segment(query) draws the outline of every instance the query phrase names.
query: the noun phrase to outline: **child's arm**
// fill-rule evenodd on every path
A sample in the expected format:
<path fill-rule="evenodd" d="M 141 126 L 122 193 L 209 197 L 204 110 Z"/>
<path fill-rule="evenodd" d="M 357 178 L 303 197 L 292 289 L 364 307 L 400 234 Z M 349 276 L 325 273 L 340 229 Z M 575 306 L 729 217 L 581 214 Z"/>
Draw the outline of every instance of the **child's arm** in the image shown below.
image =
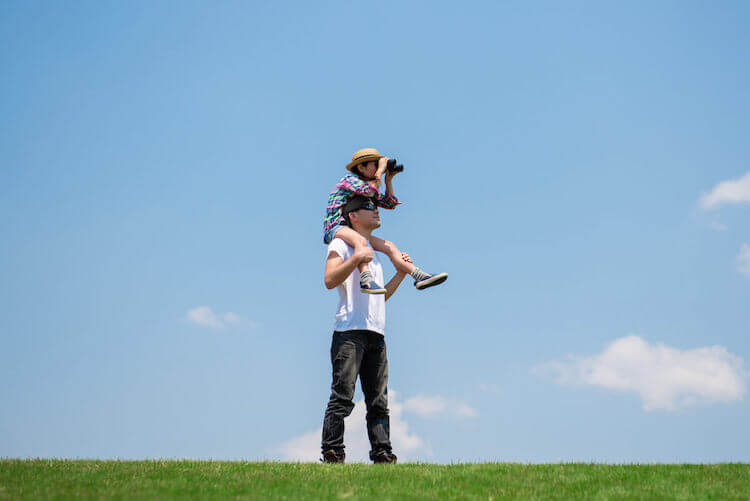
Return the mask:
<path fill-rule="evenodd" d="M 371 198 L 380 195 L 379 188 L 379 180 L 374 185 L 361 179 L 353 174 L 347 174 L 341 181 L 338 186 L 339 188 L 354 194 Z"/>
<path fill-rule="evenodd" d="M 393 190 L 393 186 L 392 182 L 393 178 L 396 174 L 397 173 L 390 174 L 392 173 L 388 172 L 385 177 L 386 192 L 386 196 L 390 196 L 391 197 L 396 198 Z"/>
<path fill-rule="evenodd" d="M 386 192 L 384 195 L 380 194 L 376 197 L 376 204 L 381 207 L 388 209 L 394 209 L 398 205 L 402 203 L 397 198 L 394 193 L 393 186 L 393 178 L 397 173 L 386 172 L 385 177 Z"/>
<path fill-rule="evenodd" d="M 375 174 L 375 178 L 378 182 L 379 183 L 382 177 L 387 171 L 387 163 L 389 159 L 388 157 L 381 157 L 378 162 L 378 167 Z"/>
<path fill-rule="evenodd" d="M 379 184 L 374 187 L 353 174 L 347 174 L 335 188 L 353 195 L 359 195 L 371 198 L 380 207 L 388 209 L 394 209 L 397 205 L 401 203 L 394 195 L 386 193 L 385 195 L 381 194 L 379 190 Z"/>

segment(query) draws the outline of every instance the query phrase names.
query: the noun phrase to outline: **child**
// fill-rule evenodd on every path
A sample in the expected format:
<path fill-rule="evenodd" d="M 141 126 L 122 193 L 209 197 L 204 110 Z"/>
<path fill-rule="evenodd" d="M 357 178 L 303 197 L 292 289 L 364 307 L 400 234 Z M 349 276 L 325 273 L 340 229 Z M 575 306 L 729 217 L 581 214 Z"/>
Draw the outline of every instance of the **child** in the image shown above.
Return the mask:
<path fill-rule="evenodd" d="M 353 155 L 352 160 L 346 167 L 350 172 L 341 179 L 329 197 L 326 217 L 324 221 L 324 243 L 328 244 L 335 238 L 341 238 L 356 251 L 368 245 L 368 240 L 347 225 L 342 213 L 342 209 L 349 199 L 356 195 L 372 198 L 375 205 L 387 209 L 393 209 L 400 203 L 393 193 L 392 180 L 396 174 L 386 170 L 388 158 L 380 155 L 375 148 L 366 148 L 358 151 Z M 446 273 L 432 275 L 424 272 L 402 258 L 401 253 L 393 243 L 373 236 L 369 242 L 373 249 L 388 256 L 396 269 L 413 276 L 415 287 L 420 290 L 442 283 L 448 278 Z M 359 264 L 361 292 L 371 294 L 385 294 L 386 290 L 379 284 L 374 283 L 368 264 L 363 262 Z M 380 180 L 385 172 L 386 195 L 380 193 Z"/>

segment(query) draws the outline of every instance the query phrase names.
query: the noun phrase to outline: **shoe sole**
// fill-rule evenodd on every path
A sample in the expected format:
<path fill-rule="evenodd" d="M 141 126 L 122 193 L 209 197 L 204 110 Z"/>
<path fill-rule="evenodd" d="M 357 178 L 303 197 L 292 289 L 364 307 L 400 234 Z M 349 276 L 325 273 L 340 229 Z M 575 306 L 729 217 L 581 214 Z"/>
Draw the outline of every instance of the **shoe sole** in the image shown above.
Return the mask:
<path fill-rule="evenodd" d="M 387 292 L 386 289 L 380 289 L 368 290 L 360 289 L 362 293 L 367 294 L 384 294 Z"/>
<path fill-rule="evenodd" d="M 441 273 L 433 276 L 429 279 L 418 282 L 416 286 L 417 290 L 422 290 L 426 288 L 440 284 L 447 280 L 448 276 L 447 273 Z"/>

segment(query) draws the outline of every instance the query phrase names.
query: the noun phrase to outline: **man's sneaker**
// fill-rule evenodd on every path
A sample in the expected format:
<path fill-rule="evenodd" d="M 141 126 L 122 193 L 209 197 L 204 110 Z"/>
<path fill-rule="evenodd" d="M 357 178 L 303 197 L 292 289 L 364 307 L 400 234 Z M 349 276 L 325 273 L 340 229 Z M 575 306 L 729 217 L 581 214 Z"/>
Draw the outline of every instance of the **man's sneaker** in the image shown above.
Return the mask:
<path fill-rule="evenodd" d="M 325 463 L 345 463 L 345 451 L 338 451 L 330 449 L 323 452 L 323 458 L 321 461 Z"/>
<path fill-rule="evenodd" d="M 397 464 L 397 456 L 391 452 L 386 450 L 381 450 L 374 453 L 371 451 L 369 455 L 372 461 L 377 464 Z"/>
<path fill-rule="evenodd" d="M 384 294 L 387 292 L 386 289 L 378 285 L 373 281 L 372 281 L 367 284 L 360 283 L 360 289 L 362 293 L 371 294 Z"/>
<path fill-rule="evenodd" d="M 426 288 L 441 284 L 448 278 L 448 273 L 441 273 L 434 275 L 429 275 L 425 278 L 421 280 L 413 282 L 415 286 L 418 290 L 422 290 Z"/>

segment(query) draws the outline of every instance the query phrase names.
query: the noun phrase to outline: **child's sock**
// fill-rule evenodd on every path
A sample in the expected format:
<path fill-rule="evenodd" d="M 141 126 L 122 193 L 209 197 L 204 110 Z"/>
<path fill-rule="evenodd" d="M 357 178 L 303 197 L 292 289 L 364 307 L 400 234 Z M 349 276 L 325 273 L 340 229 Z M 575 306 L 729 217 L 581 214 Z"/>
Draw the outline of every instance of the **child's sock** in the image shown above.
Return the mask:
<path fill-rule="evenodd" d="M 373 281 L 372 273 L 369 271 L 362 271 L 360 277 L 360 284 L 362 285 L 366 285 Z"/>
<path fill-rule="evenodd" d="M 429 274 L 424 272 L 418 268 L 414 268 L 416 269 L 410 275 L 414 278 L 415 282 L 428 278 L 430 276 Z"/>

